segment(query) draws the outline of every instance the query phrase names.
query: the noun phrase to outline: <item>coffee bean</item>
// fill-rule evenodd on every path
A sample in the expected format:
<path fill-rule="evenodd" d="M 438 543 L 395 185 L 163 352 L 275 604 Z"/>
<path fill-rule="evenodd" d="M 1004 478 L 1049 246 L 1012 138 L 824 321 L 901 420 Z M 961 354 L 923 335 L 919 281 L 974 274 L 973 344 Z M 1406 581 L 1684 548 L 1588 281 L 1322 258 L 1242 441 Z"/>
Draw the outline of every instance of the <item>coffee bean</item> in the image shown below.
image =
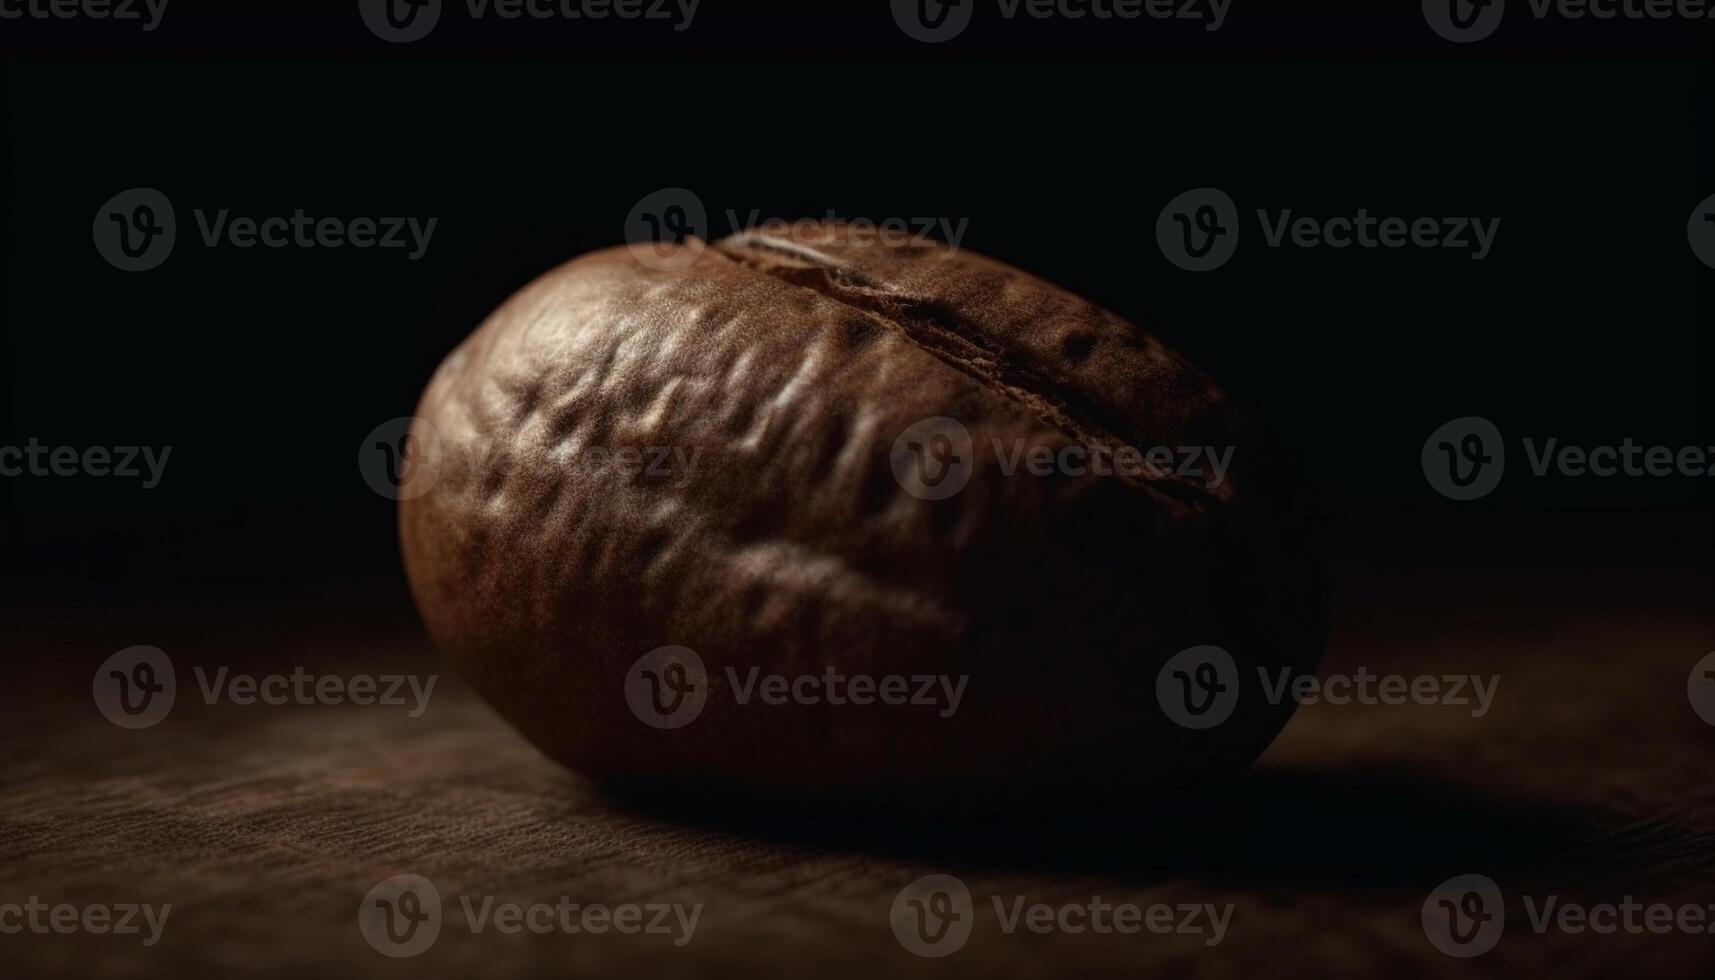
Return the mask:
<path fill-rule="evenodd" d="M 536 745 L 578 771 L 622 784 L 797 796 L 1030 793 L 1058 787 L 1130 788 L 1230 772 L 1250 762 L 1279 731 L 1293 705 L 1264 699 L 1257 674 L 1311 668 L 1325 631 L 1324 594 L 1286 480 L 1264 441 L 1217 386 L 1175 352 L 1115 315 L 1012 267 L 946 246 L 880 244 L 830 224 L 700 243 L 693 261 L 640 263 L 625 247 L 584 255 L 524 287 L 451 354 L 429 384 L 417 416 L 438 452 L 432 489 L 399 504 L 406 569 L 430 633 L 474 686 Z"/>

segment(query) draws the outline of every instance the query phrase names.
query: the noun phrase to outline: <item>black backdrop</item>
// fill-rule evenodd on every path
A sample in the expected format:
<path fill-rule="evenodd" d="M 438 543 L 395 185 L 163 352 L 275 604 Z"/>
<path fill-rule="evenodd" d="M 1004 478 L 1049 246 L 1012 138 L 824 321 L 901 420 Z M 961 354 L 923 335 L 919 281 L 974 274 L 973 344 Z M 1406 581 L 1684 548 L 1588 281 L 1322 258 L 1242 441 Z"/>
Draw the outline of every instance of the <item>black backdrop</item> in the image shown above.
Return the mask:
<path fill-rule="evenodd" d="M 288 14 L 178 0 L 149 36 L 110 24 L 7 21 L 7 420 L 4 444 L 173 446 L 161 487 L 85 478 L 3 478 L 5 568 L 13 593 L 141 596 L 397 578 L 391 503 L 369 491 L 356 469 L 360 441 L 380 421 L 407 414 L 436 361 L 509 292 L 564 258 L 621 241 L 626 214 L 645 193 L 674 185 L 695 191 L 721 234 L 727 215 L 968 219 L 963 245 L 1029 269 L 1107 305 L 1188 354 L 1293 444 L 1337 548 L 1437 543 L 1449 527 L 1510 527 L 1548 513 L 1554 539 L 1576 538 L 1587 514 L 1668 515 L 1601 547 L 1709 541 L 1713 479 L 1509 479 L 1489 498 L 1459 505 L 1433 493 L 1418 464 L 1423 439 L 1448 418 L 1481 414 L 1514 438 L 1707 446 L 1712 271 L 1687 248 L 1686 220 L 1714 188 L 1709 31 L 1700 25 L 1532 23 L 1520 14 L 1482 45 L 1452 46 L 1427 31 L 1417 4 L 1353 14 L 1236 8 L 1220 33 L 1158 23 L 978 23 L 956 42 L 929 47 L 903 37 L 880 2 L 775 13 L 708 0 L 687 32 L 655 24 L 444 24 L 417 45 L 388 45 L 367 34 L 347 4 Z M 1253 213 L 1290 207 L 1301 215 L 1500 216 L 1494 252 L 1479 263 L 1457 251 L 1264 248 Z M 438 226 L 421 261 L 384 251 L 202 247 L 193 210 L 250 215 L 436 217 Z M 1170 266 L 1153 239 L 1157 214 L 1175 194 L 1202 185 L 1227 190 L 1245 217 L 1246 238 L 1227 267 L 1196 276 Z M 91 218 L 118 191 L 157 187 L 178 210 L 179 245 L 158 270 L 126 274 L 107 265 L 91 243 Z"/>

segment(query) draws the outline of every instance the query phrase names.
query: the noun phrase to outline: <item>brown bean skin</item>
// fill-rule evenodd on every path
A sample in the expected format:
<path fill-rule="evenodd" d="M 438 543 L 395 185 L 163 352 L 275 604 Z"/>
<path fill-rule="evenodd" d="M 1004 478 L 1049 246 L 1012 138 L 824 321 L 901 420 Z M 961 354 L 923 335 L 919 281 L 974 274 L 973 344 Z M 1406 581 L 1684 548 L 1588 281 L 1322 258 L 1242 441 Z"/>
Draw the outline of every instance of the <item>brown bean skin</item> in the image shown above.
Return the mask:
<path fill-rule="evenodd" d="M 709 246 L 680 269 L 651 269 L 622 248 L 589 254 L 555 269 L 514 295 L 443 363 L 420 402 L 420 444 L 434 447 L 434 487 L 400 504 L 405 569 L 431 635 L 474 686 L 536 745 L 579 772 L 621 784 L 802 797 L 1028 793 L 1057 788 L 1130 788 L 1230 772 L 1253 760 L 1285 723 L 1292 705 L 1266 703 L 1257 670 L 1311 670 L 1324 640 L 1326 600 L 1285 480 L 1266 445 L 1215 384 L 1178 355 L 1120 318 L 1023 272 L 963 250 L 857 243 L 832 224 L 805 236 L 738 235 Z M 1162 666 L 1180 650 L 1211 643 L 1232 654 L 1241 688 L 1231 719 L 1201 731 L 1176 724 L 1156 697 Z M 625 694 L 641 656 L 670 644 L 693 649 L 703 665 L 701 713 L 680 728 L 646 725 Z M 846 677 L 946 678 L 936 704 L 828 703 L 827 672 Z M 1230 452 L 1230 469 L 1135 466 L 1104 474 L 1056 462 L 1196 446 Z M 822 678 L 821 697 L 769 705 L 745 682 L 754 674 Z M 970 457 L 954 494 L 925 486 L 951 447 Z M 956 711 L 945 692 L 965 677 Z M 1027 460 L 1057 461 L 1035 476 Z"/>

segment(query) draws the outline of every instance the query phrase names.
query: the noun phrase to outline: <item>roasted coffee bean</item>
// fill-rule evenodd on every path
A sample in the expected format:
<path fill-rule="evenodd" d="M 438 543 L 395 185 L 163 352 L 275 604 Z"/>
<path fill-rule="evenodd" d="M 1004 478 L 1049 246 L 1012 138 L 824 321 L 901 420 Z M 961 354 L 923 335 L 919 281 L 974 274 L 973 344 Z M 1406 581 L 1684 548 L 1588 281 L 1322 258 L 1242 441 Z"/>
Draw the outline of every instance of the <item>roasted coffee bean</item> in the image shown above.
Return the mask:
<path fill-rule="evenodd" d="M 1267 445 L 1218 387 L 1180 356 L 1121 318 L 1021 271 L 963 250 L 856 240 L 840 225 L 794 226 L 789 234 L 746 233 L 645 264 L 623 247 L 582 256 L 523 288 L 447 358 L 424 393 L 414 434 L 435 474 L 432 489 L 401 501 L 402 544 L 412 588 L 433 637 L 480 692 L 534 743 L 575 770 L 620 784 L 813 797 L 899 793 L 1029 793 L 1065 786 L 1125 789 L 1230 772 L 1249 763 L 1285 724 L 1293 700 L 1265 698 L 1257 674 L 1310 670 L 1324 640 L 1324 593 L 1289 488 Z"/>

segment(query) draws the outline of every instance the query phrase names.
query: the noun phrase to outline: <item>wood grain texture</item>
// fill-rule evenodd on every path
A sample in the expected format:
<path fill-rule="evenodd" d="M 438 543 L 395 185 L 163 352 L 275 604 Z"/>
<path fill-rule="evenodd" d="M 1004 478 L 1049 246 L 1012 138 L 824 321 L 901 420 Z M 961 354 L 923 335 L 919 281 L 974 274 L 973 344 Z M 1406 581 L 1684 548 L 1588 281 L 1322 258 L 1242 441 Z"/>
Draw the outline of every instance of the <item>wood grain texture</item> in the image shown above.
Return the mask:
<path fill-rule="evenodd" d="M 1451 707 L 1307 706 L 1246 778 L 1204 798 L 1160 797 L 1117 812 L 1085 813 L 1075 800 L 1054 801 L 1045 813 L 841 818 L 648 806 L 614 799 L 536 753 L 456 681 L 414 629 L 372 624 L 334 608 L 317 615 L 8 611 L 4 649 L 22 678 L 0 727 L 0 901 L 172 903 L 158 946 L 119 936 L 0 935 L 9 977 L 524 975 L 693 977 L 1378 976 L 1708 976 L 1715 936 L 1534 935 L 1520 896 L 1553 894 L 1576 902 L 1715 903 L 1715 787 L 1707 776 L 1715 734 L 1687 705 L 1687 672 L 1715 643 L 1708 561 L 1688 564 L 1607 561 L 1517 570 L 1422 569 L 1409 562 L 1346 562 L 1339 577 L 1337 627 L 1324 672 L 1498 673 L 1497 703 L 1485 718 Z M 414 720 L 401 708 L 202 705 L 190 667 L 441 674 L 429 710 Z M 665 937 L 472 934 L 459 918 L 457 895 L 521 902 L 681 902 L 705 906 L 692 941 L 677 948 Z M 1234 904 L 1228 935 L 1214 948 L 1197 937 L 1003 933 L 989 898 Z M 111 650 L 137 641 L 166 647 L 179 665 L 180 700 L 162 725 L 134 733 L 107 724 L 89 699 L 89 673 Z M 1470 962 L 1446 958 L 1427 942 L 1418 917 L 1426 894 L 1449 876 L 1472 872 L 1490 875 L 1508 895 L 1508 929 L 1494 952 Z M 449 912 L 437 942 L 417 959 L 389 960 L 367 946 L 357 927 L 358 903 L 377 881 L 406 871 L 434 881 Z M 902 886 L 930 872 L 958 875 L 977 899 L 973 937 L 955 956 L 934 961 L 910 955 L 891 934 L 888 909 Z"/>

